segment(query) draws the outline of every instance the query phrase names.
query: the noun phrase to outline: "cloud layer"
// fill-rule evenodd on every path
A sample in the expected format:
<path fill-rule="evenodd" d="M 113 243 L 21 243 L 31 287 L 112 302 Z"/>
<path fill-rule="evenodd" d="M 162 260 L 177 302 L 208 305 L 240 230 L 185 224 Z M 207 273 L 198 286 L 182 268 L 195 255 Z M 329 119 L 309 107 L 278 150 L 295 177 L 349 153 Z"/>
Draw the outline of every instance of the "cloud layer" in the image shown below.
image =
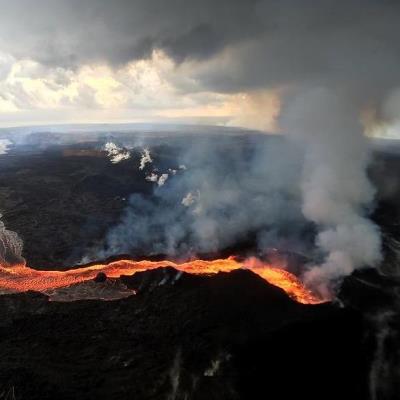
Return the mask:
<path fill-rule="evenodd" d="M 111 2 L 104 0 L 18 0 L 11 2 L 0 0 L 0 108 L 4 114 L 24 110 L 26 120 L 33 119 L 31 108 L 45 110 L 43 119 L 83 119 L 76 110 L 85 108 L 89 120 L 136 120 L 212 117 L 218 122 L 270 129 L 278 108 L 269 101 L 260 105 L 266 109 L 266 123 L 258 122 L 254 124 L 247 118 L 233 116 L 240 113 L 243 96 L 251 98 L 245 105 L 254 110 L 254 120 L 260 120 L 259 100 L 277 93 L 290 92 L 303 85 L 339 85 L 355 88 L 360 105 L 380 108 L 380 101 L 398 86 L 400 53 L 398 47 L 400 3 L 388 0 L 313 1 L 309 0 L 221 0 L 217 1 L 171 0 L 118 0 Z"/>

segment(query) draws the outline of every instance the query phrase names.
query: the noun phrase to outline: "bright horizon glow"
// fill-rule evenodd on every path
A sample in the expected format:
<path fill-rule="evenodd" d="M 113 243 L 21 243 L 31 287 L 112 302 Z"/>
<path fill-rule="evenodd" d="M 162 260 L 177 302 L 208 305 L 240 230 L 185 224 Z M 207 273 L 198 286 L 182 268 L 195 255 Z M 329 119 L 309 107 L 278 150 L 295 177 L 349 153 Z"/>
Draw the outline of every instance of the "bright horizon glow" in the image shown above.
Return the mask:
<path fill-rule="evenodd" d="M 268 131 L 276 131 L 275 121 L 280 109 L 279 92 L 274 90 L 257 90 L 233 93 L 223 93 L 200 87 L 196 79 L 196 74 L 200 68 L 204 68 L 204 64 L 189 62 L 178 65 L 160 50 L 155 50 L 149 59 L 136 60 L 122 66 L 114 67 L 103 64 L 82 65 L 76 70 L 58 67 L 45 66 L 36 61 L 26 59 L 18 60 L 7 54 L 0 54 L 0 127 L 6 127 L 82 123 L 169 123 L 202 124 L 222 126 L 231 126 Z"/>

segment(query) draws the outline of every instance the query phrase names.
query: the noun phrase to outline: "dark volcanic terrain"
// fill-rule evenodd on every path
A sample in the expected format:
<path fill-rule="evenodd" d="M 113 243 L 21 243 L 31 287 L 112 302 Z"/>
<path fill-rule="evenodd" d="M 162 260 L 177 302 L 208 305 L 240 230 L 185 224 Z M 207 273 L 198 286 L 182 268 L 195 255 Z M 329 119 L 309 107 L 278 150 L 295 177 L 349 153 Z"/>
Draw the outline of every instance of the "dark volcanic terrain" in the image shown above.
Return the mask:
<path fill-rule="evenodd" d="M 50 298 L 34 292 L 0 296 L 0 399 L 9 400 L 85 399 L 89 400 L 160 399 L 178 400 L 215 399 L 307 399 L 398 400 L 400 352 L 398 256 L 400 249 L 400 220 L 398 172 L 400 168 L 400 152 L 387 152 L 384 145 L 375 150 L 369 174 L 377 187 L 377 203 L 371 215 L 382 231 L 385 258 L 380 269 L 386 276 L 372 270 L 358 271 L 341 283 L 337 302 L 318 305 L 304 305 L 294 302 L 281 290 L 269 284 L 249 271 L 241 270 L 209 276 L 185 275 L 167 267 L 113 280 L 100 275 L 97 280 L 54 291 Z M 151 150 L 153 164 L 139 169 L 144 144 L 132 146 L 130 159 L 113 164 L 102 149 L 107 137 L 100 142 L 54 143 L 53 135 L 42 134 L 0 156 L 0 199 L 2 219 L 7 228 L 18 233 L 24 241 L 23 255 L 31 267 L 46 269 L 64 269 L 80 262 L 89 249 L 101 247 L 109 230 L 122 219 L 131 195 L 139 195 L 151 199 L 158 185 L 145 179 L 149 173 L 179 169 L 178 156 L 189 143 L 193 149 L 203 140 L 192 137 L 150 140 L 146 144 Z M 265 136 L 228 138 L 216 154 L 237 166 L 231 172 L 241 181 L 239 157 L 252 153 L 266 141 Z M 210 255 L 255 254 L 258 250 L 255 240 L 258 232 L 248 231 L 233 244 Z M 288 248 L 286 254 L 291 272 L 298 273 L 310 257 L 307 252 L 297 253 Z M 302 232 L 291 225 L 286 227 L 288 234 L 294 231 L 305 243 L 313 244 L 314 228 L 307 224 Z M 130 258 L 149 257 L 146 248 L 139 248 Z M 264 178 L 256 173 L 255 191 Z M 222 211 L 229 222 L 229 204 Z M 175 176 L 170 172 L 169 182 L 179 178 L 182 171 Z M 226 171 L 214 171 L 222 180 Z"/>
<path fill-rule="evenodd" d="M 35 152 L 27 151 L 0 157 L 0 194 L 3 213 L 3 220 L 8 228 L 19 233 L 24 242 L 24 255 L 33 266 L 42 268 L 61 267 L 72 260 L 77 261 L 83 255 L 78 252 L 85 246 L 89 246 L 102 239 L 109 228 L 118 218 L 125 205 L 126 196 L 134 192 L 146 193 L 151 191 L 151 186 L 142 177 L 138 178 L 139 173 L 132 163 L 111 164 L 105 154 L 101 156 L 63 154 L 64 149 L 53 148 Z"/>
<path fill-rule="evenodd" d="M 101 246 L 108 231 L 117 224 L 127 206 L 130 196 L 137 194 L 151 199 L 155 184 L 144 179 L 153 168 L 163 171 L 179 166 L 178 156 L 187 146 L 195 147 L 205 139 L 176 137 L 166 140 L 147 140 L 153 158 L 153 165 L 146 166 L 143 170 L 139 169 L 142 147 L 131 150 L 131 159 L 116 164 L 112 164 L 99 143 L 86 142 L 64 145 L 49 143 L 40 136 L 29 144 L 12 148 L 8 154 L 0 155 L 0 199 L 2 219 L 8 229 L 17 232 L 24 242 L 23 256 L 32 267 L 46 269 L 62 269 L 80 262 L 89 249 Z M 400 193 L 397 172 L 400 168 L 400 156 L 396 153 L 388 153 L 384 147 L 375 150 L 370 172 L 371 177 L 378 189 L 376 207 L 372 216 L 383 232 L 385 256 L 384 270 L 397 273 L 396 261 L 397 253 L 400 248 L 400 209 L 399 205 Z M 234 139 L 226 138 L 223 146 L 227 151 L 231 146 L 244 148 L 240 154 L 244 155 L 267 141 L 263 136 L 244 140 L 240 136 Z M 256 251 L 255 240 L 257 233 L 250 231 L 232 246 L 225 249 L 226 254 L 239 251 Z M 307 226 L 305 221 L 300 221 L 307 228 L 298 234 L 304 242 L 312 243 L 314 234 L 312 225 Z M 135 257 L 146 257 L 148 254 L 144 248 L 142 253 L 136 249 Z M 220 254 L 225 250 L 220 248 Z M 228 162 L 234 163 L 235 159 Z"/>
<path fill-rule="evenodd" d="M 364 320 L 359 312 L 326 304 L 315 306 L 301 305 L 290 300 L 282 290 L 270 285 L 249 271 L 240 270 L 209 277 L 182 274 L 175 270 L 161 268 L 121 279 L 129 288 L 137 290 L 137 295 L 121 300 L 105 302 L 97 301 L 80 301 L 69 303 L 49 302 L 45 296 L 33 293 L 0 296 L 0 397 L 32 400 L 101 399 L 244 399 L 269 398 L 274 399 L 300 398 L 315 399 L 368 399 L 368 366 L 372 353 L 364 347 L 363 328 Z"/>

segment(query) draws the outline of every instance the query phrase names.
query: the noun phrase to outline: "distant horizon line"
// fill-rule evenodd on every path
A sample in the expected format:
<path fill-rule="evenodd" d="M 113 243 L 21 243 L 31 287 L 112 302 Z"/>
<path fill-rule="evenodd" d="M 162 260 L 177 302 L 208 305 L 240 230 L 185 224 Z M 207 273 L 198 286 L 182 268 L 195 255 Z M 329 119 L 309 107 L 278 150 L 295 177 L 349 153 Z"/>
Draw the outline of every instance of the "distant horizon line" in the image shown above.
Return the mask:
<path fill-rule="evenodd" d="M 277 133 L 270 132 L 238 126 L 232 126 L 213 124 L 194 123 L 174 122 L 83 122 L 79 122 L 75 123 L 53 123 L 35 124 L 0 126 L 0 131 L 13 130 L 11 129 L 20 130 L 28 129 L 51 128 L 57 129 L 62 128 L 96 127 L 102 127 L 106 128 L 113 127 L 143 127 L 168 128 L 172 127 L 177 128 L 183 128 L 187 127 L 198 128 L 211 128 L 223 130 L 228 130 L 256 132 L 264 134 L 269 134 L 273 135 Z"/>
<path fill-rule="evenodd" d="M 98 128 L 109 129 L 111 128 L 116 129 L 125 127 L 125 129 L 139 128 L 154 129 L 160 132 L 168 128 L 180 129 L 189 128 L 205 128 L 218 130 L 228 132 L 226 131 L 246 132 L 254 134 L 277 136 L 284 135 L 282 132 L 272 132 L 254 129 L 238 126 L 232 126 L 213 124 L 177 122 L 83 122 L 71 123 L 50 123 L 38 124 L 16 125 L 0 127 L 0 132 L 6 132 L 11 130 L 20 131 L 38 129 L 47 129 L 52 133 L 65 133 L 60 129 L 70 129 L 74 132 L 80 133 L 79 129 Z M 379 140 L 398 141 L 400 138 L 389 136 L 374 136 L 366 135 L 369 140 Z M 121 133 L 124 129 L 119 129 Z M 86 133 L 90 133 L 89 129 Z"/>

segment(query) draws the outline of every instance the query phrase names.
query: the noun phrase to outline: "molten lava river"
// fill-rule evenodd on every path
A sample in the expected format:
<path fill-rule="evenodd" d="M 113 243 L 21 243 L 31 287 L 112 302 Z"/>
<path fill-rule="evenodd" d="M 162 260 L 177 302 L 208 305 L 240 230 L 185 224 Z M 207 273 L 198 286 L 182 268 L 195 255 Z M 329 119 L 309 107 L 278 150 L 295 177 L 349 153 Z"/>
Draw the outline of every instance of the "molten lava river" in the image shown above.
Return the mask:
<path fill-rule="evenodd" d="M 292 299 L 304 304 L 312 304 L 321 303 L 321 300 L 308 290 L 297 277 L 286 271 L 272 266 L 253 257 L 239 262 L 234 256 L 223 259 L 207 260 L 196 260 L 180 263 L 169 261 L 149 261 L 145 260 L 137 261 L 123 259 L 105 264 L 96 264 L 79 268 L 70 269 L 65 271 L 51 271 L 35 270 L 24 265 L 0 266 L 0 292 L 22 292 L 30 290 L 44 292 L 54 289 L 62 288 L 86 281 L 92 280 L 101 272 L 110 278 L 117 278 L 123 275 L 132 275 L 137 272 L 168 266 L 187 273 L 196 274 L 215 274 L 219 272 L 229 272 L 236 269 L 245 268 L 252 271 L 270 283 L 283 289 Z"/>

